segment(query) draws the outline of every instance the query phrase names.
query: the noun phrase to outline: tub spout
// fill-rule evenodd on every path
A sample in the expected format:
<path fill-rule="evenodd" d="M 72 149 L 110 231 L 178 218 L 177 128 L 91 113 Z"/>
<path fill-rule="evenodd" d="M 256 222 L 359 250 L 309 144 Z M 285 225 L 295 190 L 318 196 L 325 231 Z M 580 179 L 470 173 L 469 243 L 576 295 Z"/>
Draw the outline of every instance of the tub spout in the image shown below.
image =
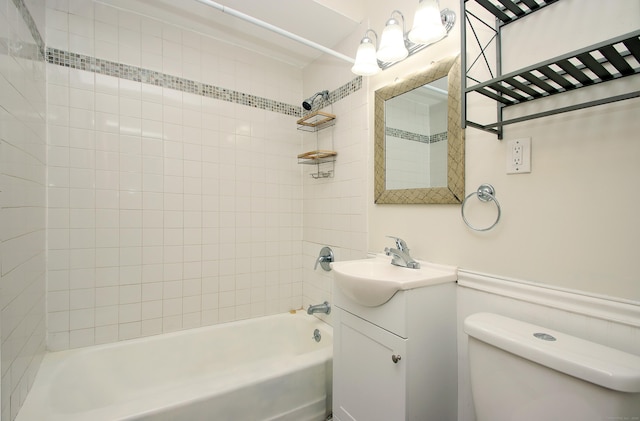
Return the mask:
<path fill-rule="evenodd" d="M 315 305 L 310 305 L 308 308 L 307 312 L 310 316 L 311 315 L 315 313 L 321 313 L 330 314 L 331 310 L 331 306 L 330 305 L 326 300 L 324 303 Z"/>

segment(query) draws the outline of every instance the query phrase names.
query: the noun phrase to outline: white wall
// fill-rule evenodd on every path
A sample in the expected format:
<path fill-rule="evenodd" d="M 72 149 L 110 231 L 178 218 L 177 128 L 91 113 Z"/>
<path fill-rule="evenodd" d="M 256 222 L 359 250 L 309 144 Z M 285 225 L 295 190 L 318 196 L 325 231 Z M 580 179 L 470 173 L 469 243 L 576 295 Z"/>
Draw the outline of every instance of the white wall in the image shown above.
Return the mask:
<path fill-rule="evenodd" d="M 495 136 L 470 128 L 466 129 L 466 194 L 472 193 L 482 183 L 493 184 L 502 208 L 502 219 L 495 229 L 485 233 L 477 233 L 467 228 L 461 219 L 459 205 L 426 205 L 420 206 L 376 205 L 368 198 L 370 249 L 378 252 L 388 245 L 387 233 L 406 239 L 416 257 L 469 269 L 627 299 L 640 300 L 637 278 L 631 268 L 637 258 L 637 239 L 640 235 L 640 224 L 636 216 L 638 201 L 634 193 L 639 174 L 633 160 L 640 152 L 638 139 L 640 100 L 635 99 L 506 127 L 504 141 L 498 141 Z M 597 32 L 604 36 L 626 33 L 638 28 L 639 4 L 633 1 L 623 1 L 605 5 L 601 2 L 568 0 L 539 13 L 552 13 L 549 25 L 540 20 L 532 21 L 533 28 L 518 29 L 517 37 L 525 37 L 530 43 L 524 47 L 507 44 L 503 55 L 521 57 L 526 60 L 547 52 L 550 43 L 546 34 L 541 41 L 529 35 L 535 30 L 556 30 L 560 25 L 552 10 L 558 5 L 563 20 L 570 14 L 590 33 L 583 46 L 598 40 Z M 457 50 L 457 38 L 451 36 L 439 44 L 370 79 L 370 93 L 400 76 Z M 506 141 L 521 137 L 532 137 L 532 174 L 506 175 Z M 629 91 L 638 84 L 638 75 L 602 87 L 597 93 L 576 92 L 570 100 L 584 101 L 603 92 Z M 467 217 L 477 225 L 490 224 L 496 215 L 491 203 L 482 207 L 472 202 Z M 553 36 L 553 51 L 558 54 L 576 47 L 580 40 L 566 34 Z M 471 103 L 470 116 L 483 118 L 482 114 L 496 115 L 493 108 L 474 108 Z M 381 4 L 373 9 L 371 20 L 380 29 L 385 19 L 378 16 L 378 11 L 385 9 Z M 394 5 L 410 14 L 411 1 Z M 455 2 L 440 1 L 442 6 L 458 10 Z M 566 97 L 552 100 L 564 104 Z M 372 158 L 368 172 L 372 173 Z M 371 196 L 374 187 L 368 186 Z"/>
<path fill-rule="evenodd" d="M 304 214 L 303 247 L 304 307 L 332 300 L 332 273 L 324 271 L 318 266 L 317 271 L 313 269 L 322 247 L 329 246 L 333 250 L 336 260 L 349 260 L 366 256 L 367 238 L 366 198 L 367 184 L 366 164 L 368 123 L 367 119 L 366 84 L 323 110 L 337 115 L 335 126 L 324 129 L 316 133 L 304 133 L 301 152 L 319 149 L 328 149 L 338 151 L 334 168 L 331 164 L 322 164 L 321 171 L 335 169 L 332 178 L 314 179 L 310 174 L 317 171 L 316 166 L 303 166 L 303 206 Z M 315 92 L 326 89 L 332 90 L 354 80 L 354 75 L 344 69 L 343 63 L 329 59 L 325 62 L 316 62 L 312 67 L 317 78 L 304 79 L 305 98 Z"/>
<path fill-rule="evenodd" d="M 361 148 L 366 151 L 366 231 L 368 251 L 379 252 L 390 243 L 386 235 L 398 235 L 406 240 L 417 258 L 489 274 L 488 279 L 500 278 L 508 290 L 526 280 L 535 286 L 518 297 L 507 297 L 503 291 L 487 291 L 459 288 L 458 305 L 459 417 L 460 421 L 473 421 L 475 417 L 468 379 L 466 339 L 461 327 L 465 316 L 480 311 L 492 311 L 638 354 L 638 303 L 640 296 L 634 265 L 638 253 L 637 240 L 640 236 L 640 223 L 637 217 L 638 200 L 634 192 L 640 175 L 634 159 L 640 155 L 639 130 L 640 100 L 636 99 L 506 127 L 505 142 L 472 128 L 466 129 L 466 189 L 468 195 L 484 182 L 494 184 L 502 209 L 502 219 L 495 229 L 485 233 L 473 232 L 462 223 L 459 205 L 374 205 L 373 200 L 373 97 L 375 90 L 393 82 L 397 77 L 419 71 L 433 61 L 459 52 L 459 34 L 454 33 L 439 43 L 376 76 L 365 78 L 362 107 L 368 118 L 362 115 L 352 123 L 354 127 L 366 122 Z M 538 45 L 524 47 L 506 46 L 521 60 L 542 59 L 552 45 L 557 54 L 621 33 L 637 29 L 640 3 L 627 0 L 604 5 L 596 0 L 565 0 L 548 8 L 561 7 L 560 17 L 554 16 L 549 23 L 537 20 L 533 24 L 544 31 L 561 27 L 568 14 L 580 22 L 580 36 L 545 34 Z M 506 175 L 506 140 L 531 136 L 533 145 L 532 174 Z M 380 32 L 392 9 L 385 1 L 370 2 L 359 32 L 335 48 L 344 53 L 354 55 L 359 41 L 368 27 Z M 564 105 L 568 101 L 585 101 L 607 93 L 637 90 L 638 75 L 627 79 L 551 100 Z M 327 74 L 336 74 L 346 79 L 349 66 L 343 63 L 326 72 L 326 67 L 313 65 L 304 70 L 305 93 L 311 93 Z M 494 222 L 496 213 L 491 204 L 469 203 L 468 218 L 478 225 Z M 491 118 L 496 114 L 493 105 L 473 103 L 469 111 L 472 116 Z M 410 26 L 414 2 L 401 0 L 392 6 L 404 12 Z M 614 314 L 603 314 L 602 308 L 624 306 L 629 315 L 625 322 Z M 552 311 L 548 302 L 536 301 L 535 297 L 548 293 L 547 284 L 556 290 Z M 440 0 L 441 6 L 455 10 L 460 24 L 459 2 Z M 539 39 L 530 36 L 531 27 L 516 35 L 534 43 Z M 573 300 L 585 300 L 583 312 L 573 308 Z M 330 299 L 330 283 L 317 298 Z M 512 58 L 508 66 L 525 65 Z M 332 191 L 329 181 L 323 190 Z M 310 248 L 317 253 L 321 244 Z M 305 190 L 313 181 L 305 180 Z M 305 248 L 305 256 L 314 254 Z M 590 295 L 604 295 L 601 300 Z M 350 256 L 337 256 L 342 261 Z"/>
<path fill-rule="evenodd" d="M 473 129 L 467 129 L 467 194 L 486 181 L 494 185 L 503 208 L 503 221 L 492 231 L 481 235 L 468 230 L 460 220 L 460 206 L 417 206 L 373 205 L 373 92 L 400 76 L 417 71 L 459 50 L 459 36 L 453 32 L 446 40 L 374 77 L 363 79 L 361 88 L 327 108 L 339 116 L 335 127 L 318 135 L 297 133 L 293 116 L 53 64 L 46 65 L 49 121 L 48 318 L 50 348 L 59 349 L 101 343 L 276 312 L 331 299 L 331 274 L 312 268 L 321 246 L 332 245 L 338 260 L 364 257 L 366 250 L 379 251 L 388 244 L 387 234 L 399 235 L 409 242 L 416 257 L 466 268 L 633 300 L 640 299 L 632 268 L 640 226 L 637 221 L 635 191 L 639 103 L 637 99 L 506 128 L 506 139 L 529 136 L 533 138 L 533 173 L 509 177 L 504 173 L 505 143 Z M 2 53 L 0 111 L 4 116 L 0 135 L 2 159 L 2 365 L 2 419 L 13 419 L 26 394 L 44 350 L 45 169 L 45 67 L 42 62 Z M 50 47 L 136 66 L 294 105 L 318 90 L 335 89 L 355 79 L 346 64 L 324 56 L 302 72 L 259 55 L 239 51 L 189 31 L 89 1 L 48 1 L 46 32 L 43 1 L 31 0 L 26 5 Z M 566 0 L 560 5 L 582 28 L 572 40 L 598 41 L 602 33 L 625 32 L 637 26 L 638 2 L 624 0 L 604 7 L 599 1 Z M 294 161 L 296 154 L 319 147 L 339 152 L 334 178 L 315 180 Z M 352 56 L 366 28 L 381 30 L 392 8 L 382 0 L 367 3 L 368 15 L 357 32 L 335 48 Z M 11 1 L 0 2 L 1 38 L 33 43 L 32 35 Z M 401 0 L 392 6 L 405 12 L 410 27 L 415 1 Z M 526 59 L 548 52 L 549 41 L 528 49 Z M 626 90 L 638 80 L 637 76 L 600 90 Z M 493 218 L 492 210 L 476 207 L 473 217 Z M 562 51 L 568 37 L 548 35 Z M 440 5 L 458 11 L 458 1 L 442 0 Z M 505 46 L 521 58 L 521 47 Z M 544 20 L 531 23 L 548 29 Z"/>
<path fill-rule="evenodd" d="M 510 280 L 460 271 L 457 301 L 458 329 L 458 421 L 476 421 L 474 403 L 470 383 L 470 370 L 468 362 L 468 337 L 464 331 L 464 319 L 470 315 L 481 312 L 491 312 L 539 326 L 543 330 L 548 329 L 620 350 L 631 354 L 640 355 L 640 308 L 633 303 L 621 303 L 606 299 L 599 299 L 555 288 L 543 287 L 534 283 L 515 283 Z"/>
<path fill-rule="evenodd" d="M 49 120 L 49 187 L 48 346 L 53 350 L 84 346 L 286 311 L 302 306 L 302 179 L 295 157 L 300 152 L 301 136 L 295 129 L 296 116 L 243 104 L 240 99 L 228 101 L 57 64 L 48 64 Z M 247 52 L 179 27 L 89 1 L 48 3 L 48 47 L 142 68 L 262 98 L 269 103 L 297 104 L 302 97 L 301 71 L 258 54 Z"/>
<path fill-rule="evenodd" d="M 0 6 L 0 245 L 0 266 L 1 406 L 0 419 L 13 420 L 21 406 L 34 379 L 45 349 L 46 177 L 45 63 L 36 34 L 44 30 L 44 1 L 1 1 Z"/>
<path fill-rule="evenodd" d="M 431 180 L 429 168 L 430 154 L 430 144 L 426 142 L 421 142 L 387 134 L 385 138 L 386 151 L 385 160 L 386 175 L 385 180 L 387 189 L 418 188 L 431 185 Z M 386 101 L 385 108 L 385 127 L 393 129 L 400 129 L 414 134 L 427 135 L 436 133 L 432 125 L 432 119 L 430 113 L 432 107 L 418 102 L 398 97 Z"/>
<path fill-rule="evenodd" d="M 447 171 L 448 141 L 441 141 L 430 144 L 431 159 L 429 163 L 429 167 L 433 186 L 439 186 L 443 187 L 447 185 Z"/>
<path fill-rule="evenodd" d="M 385 137 L 385 145 L 386 149 L 385 158 L 385 162 L 387 175 L 385 180 L 386 184 L 386 189 L 392 190 L 396 189 L 415 188 L 421 188 L 431 185 L 429 166 L 431 149 L 429 143 L 409 140 L 387 134 Z"/>

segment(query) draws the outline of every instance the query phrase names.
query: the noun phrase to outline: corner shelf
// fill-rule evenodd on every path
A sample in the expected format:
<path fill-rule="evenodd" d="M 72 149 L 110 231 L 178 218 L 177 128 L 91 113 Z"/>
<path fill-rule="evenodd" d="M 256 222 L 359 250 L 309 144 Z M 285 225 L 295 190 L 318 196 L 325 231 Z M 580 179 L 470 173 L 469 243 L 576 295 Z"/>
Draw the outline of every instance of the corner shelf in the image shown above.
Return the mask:
<path fill-rule="evenodd" d="M 493 27 L 465 9 L 467 2 L 473 1 L 492 14 L 496 19 L 495 36 L 483 47 L 476 38 L 481 51 L 474 62 L 482 57 L 488 63 L 485 50 L 495 38 L 498 47 L 496 65 L 497 73 L 501 70 L 500 56 L 501 28 L 560 0 L 500 0 L 500 6 L 486 0 L 464 0 L 465 23 L 462 32 L 462 53 L 465 76 L 463 80 L 463 96 L 462 127 L 468 126 L 494 133 L 502 140 L 503 126 L 533 119 L 632 98 L 640 97 L 640 91 L 635 91 L 624 94 L 531 114 L 508 120 L 503 119 L 503 109 L 515 105 L 601 83 L 640 73 L 640 30 L 635 31 L 519 70 L 505 75 L 500 75 L 484 82 L 477 81 L 467 75 L 469 70 L 466 63 L 466 27 L 470 16 L 476 19 L 486 26 Z M 467 98 L 468 93 L 478 93 L 497 102 L 498 116 L 496 123 L 481 124 L 467 120 L 466 109 Z M 467 88 L 467 79 L 478 83 Z M 471 29 L 475 32 L 473 24 L 469 22 Z"/>
<path fill-rule="evenodd" d="M 335 162 L 335 160 L 338 152 L 326 150 L 316 150 L 314 151 L 306 152 L 298 155 L 298 164 L 312 165 L 324 163 L 329 162 Z"/>
<path fill-rule="evenodd" d="M 309 165 L 316 165 L 318 171 L 310 174 L 314 179 L 325 178 L 329 178 L 333 177 L 337 152 L 332 150 L 324 150 L 319 149 L 302 153 L 297 156 L 298 160 L 298 164 Z M 333 126 L 335 123 L 336 115 L 317 110 L 297 120 L 298 130 L 312 132 L 316 132 L 316 147 L 318 147 L 317 132 L 323 129 Z M 326 169 L 321 171 L 321 166 Z M 321 164 L 330 164 L 330 170 L 328 165 Z"/>
<path fill-rule="evenodd" d="M 337 152 L 333 151 L 325 150 L 316 150 L 303 153 L 298 155 L 298 164 L 309 165 L 317 165 L 318 169 L 316 173 L 311 174 L 313 178 L 327 178 L 332 177 L 333 173 L 333 168 L 327 171 L 320 171 L 320 164 L 331 163 L 335 163 Z"/>
<path fill-rule="evenodd" d="M 308 114 L 297 121 L 298 129 L 304 131 L 315 132 L 334 125 L 335 123 L 336 116 L 332 114 L 318 110 Z"/>

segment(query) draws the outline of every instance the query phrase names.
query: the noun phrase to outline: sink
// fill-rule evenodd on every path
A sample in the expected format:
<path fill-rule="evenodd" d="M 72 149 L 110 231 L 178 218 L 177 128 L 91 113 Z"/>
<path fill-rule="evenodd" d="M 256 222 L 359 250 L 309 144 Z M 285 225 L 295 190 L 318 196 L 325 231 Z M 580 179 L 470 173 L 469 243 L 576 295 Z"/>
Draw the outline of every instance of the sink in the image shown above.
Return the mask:
<path fill-rule="evenodd" d="M 335 283 L 342 293 L 352 300 L 364 306 L 374 307 L 386 303 L 398 290 L 406 290 L 455 281 L 457 280 L 457 269 L 453 267 L 434 264 L 427 262 L 419 261 L 421 266 L 418 270 L 392 265 L 391 258 L 385 255 L 378 255 L 374 258 L 337 262 L 332 262 L 331 267 L 334 272 Z"/>

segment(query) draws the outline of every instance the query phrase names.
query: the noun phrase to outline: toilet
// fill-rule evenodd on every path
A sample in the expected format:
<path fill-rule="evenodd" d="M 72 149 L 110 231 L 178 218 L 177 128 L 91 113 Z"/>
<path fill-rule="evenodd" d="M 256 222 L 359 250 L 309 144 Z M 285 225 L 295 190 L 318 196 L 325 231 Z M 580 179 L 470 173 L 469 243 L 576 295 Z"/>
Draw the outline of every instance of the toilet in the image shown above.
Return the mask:
<path fill-rule="evenodd" d="M 491 313 L 475 313 L 464 320 L 464 329 L 468 336 L 468 351 L 471 386 L 477 421 L 581 421 L 640 420 L 640 357 L 552 330 Z"/>

